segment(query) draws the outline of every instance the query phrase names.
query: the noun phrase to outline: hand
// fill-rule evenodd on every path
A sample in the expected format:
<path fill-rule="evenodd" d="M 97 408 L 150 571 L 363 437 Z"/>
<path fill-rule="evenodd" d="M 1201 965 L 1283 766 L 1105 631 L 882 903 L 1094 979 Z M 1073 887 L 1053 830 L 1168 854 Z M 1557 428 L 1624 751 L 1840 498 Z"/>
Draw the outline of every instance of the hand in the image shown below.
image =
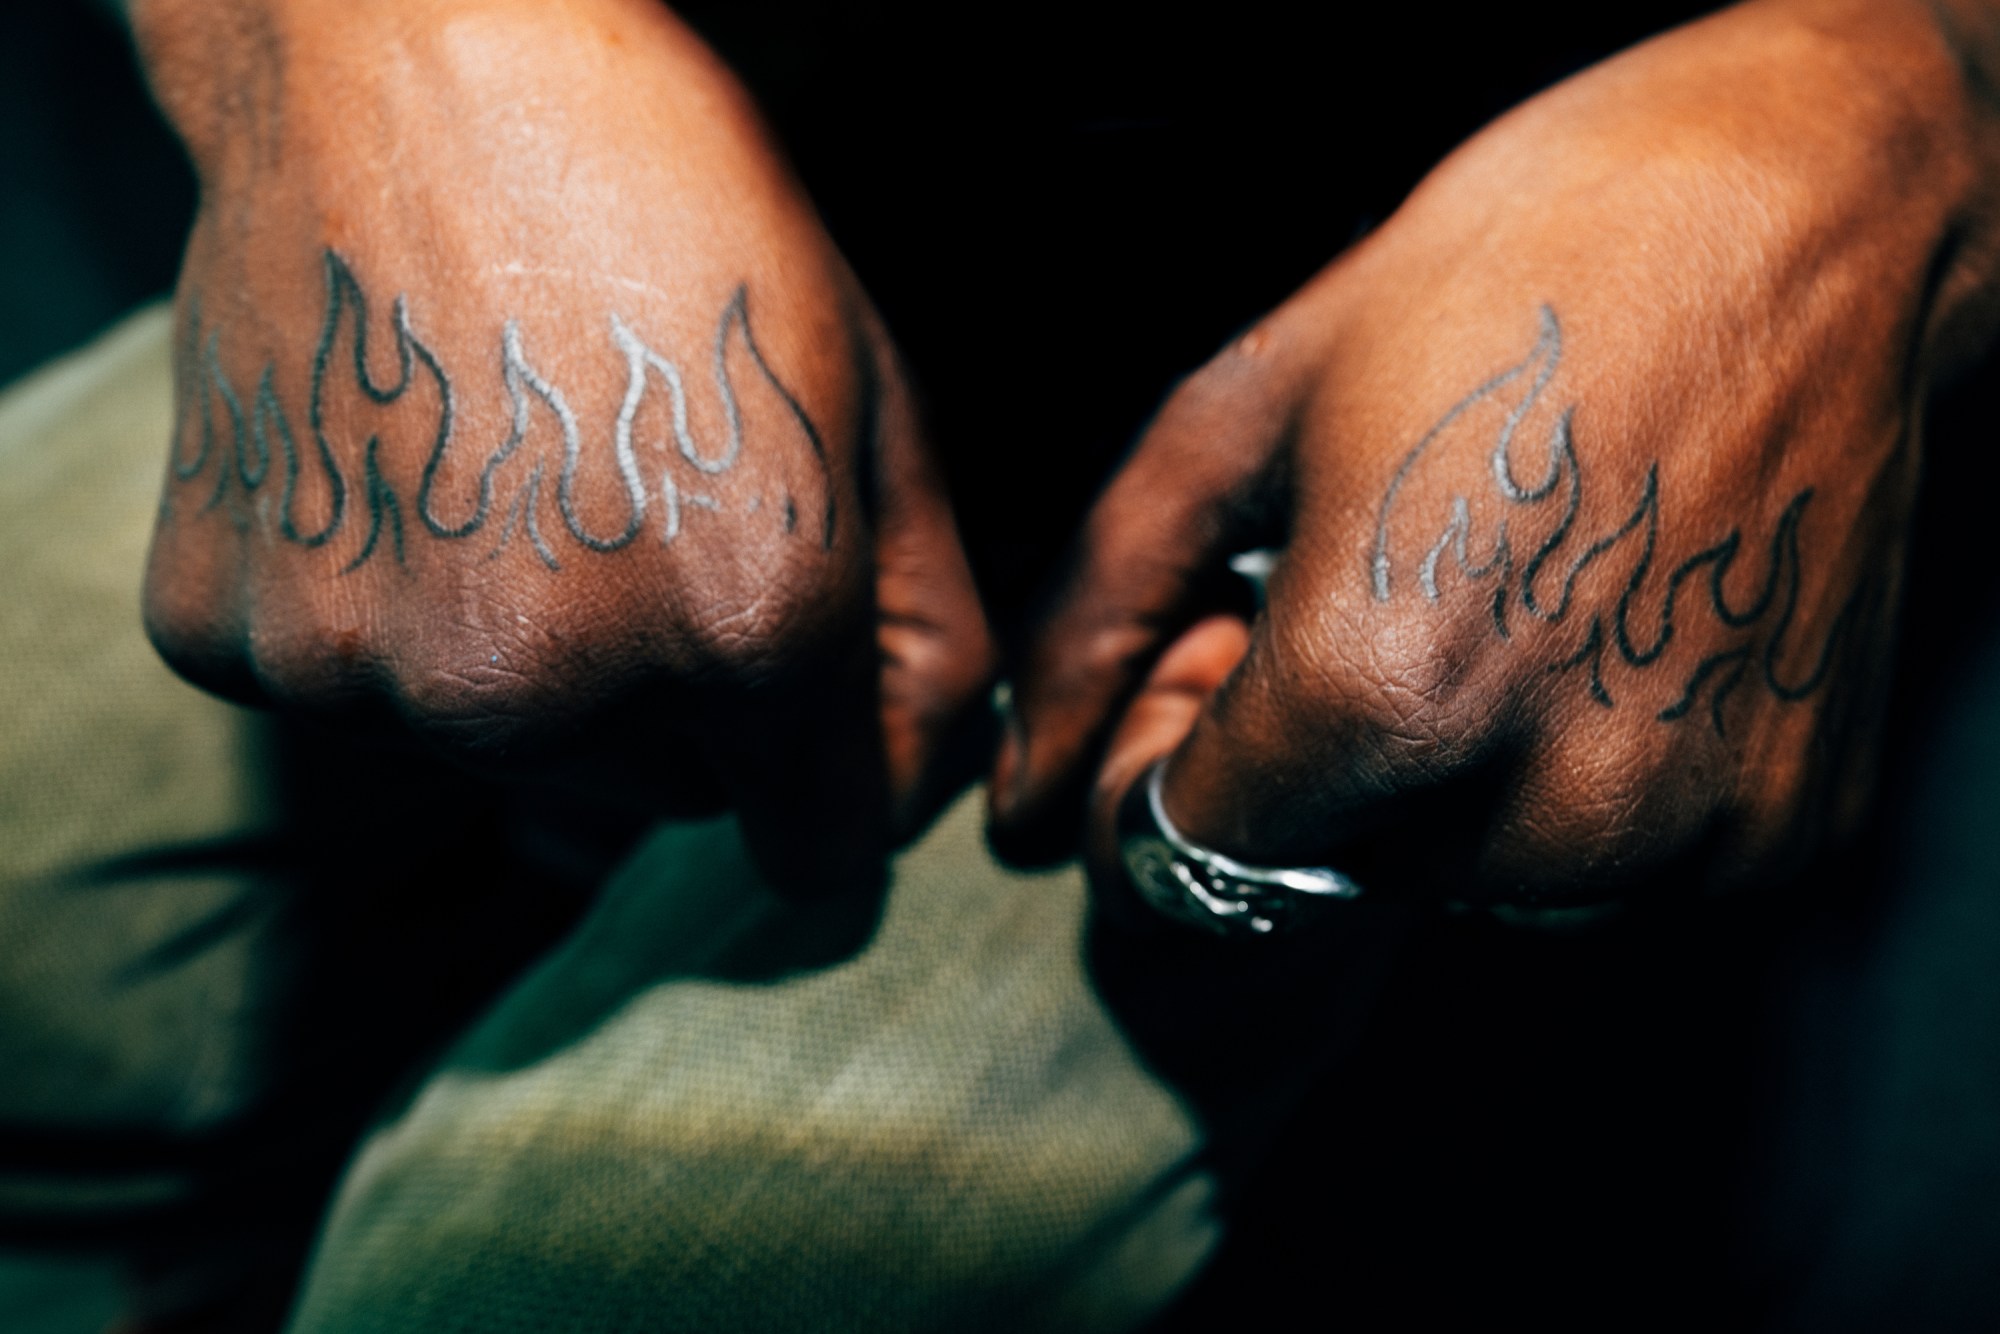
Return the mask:
<path fill-rule="evenodd" d="M 1724 888 L 1775 874 L 1853 822 L 1866 797 L 1872 729 L 1889 659 L 1906 520 L 1919 473 L 1925 395 L 1990 342 L 1994 290 L 1992 113 L 1976 109 L 1924 6 L 1749 5 L 1653 41 L 1543 94 L 1486 130 L 1434 171 L 1393 218 L 1176 390 L 1088 521 L 1070 574 L 1020 673 L 993 794 L 996 843 L 1019 857 L 1058 852 L 1077 827 L 1076 802 L 1095 775 L 1090 847 L 1099 868 L 1115 867 L 1111 815 L 1137 775 L 1167 752 L 1167 812 L 1188 835 L 1255 864 L 1335 866 L 1373 890 L 1532 902 L 1575 902 L 1661 883 Z M 1229 553 L 1265 544 L 1284 547 L 1248 641 L 1228 621 L 1196 621 L 1203 588 Z"/>
<path fill-rule="evenodd" d="M 197 164 L 202 196 L 180 283 L 179 422 L 146 589 L 148 628 L 167 659 L 197 683 L 248 701 L 337 716 L 385 715 L 485 767 L 563 774 L 664 810 L 737 805 L 776 876 L 824 878 L 878 854 L 889 806 L 907 828 L 943 795 L 952 730 L 980 698 L 991 652 L 946 499 L 889 339 L 730 75 L 672 15 L 644 0 L 392 3 L 388 0 L 142 0 L 134 21 L 157 93 Z"/>

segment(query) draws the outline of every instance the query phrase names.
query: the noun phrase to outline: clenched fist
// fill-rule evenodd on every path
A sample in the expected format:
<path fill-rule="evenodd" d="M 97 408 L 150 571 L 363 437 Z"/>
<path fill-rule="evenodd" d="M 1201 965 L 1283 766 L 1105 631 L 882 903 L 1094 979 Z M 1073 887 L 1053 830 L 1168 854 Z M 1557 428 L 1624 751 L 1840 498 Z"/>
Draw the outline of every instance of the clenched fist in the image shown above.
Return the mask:
<path fill-rule="evenodd" d="M 989 640 L 947 505 L 891 342 L 729 73 L 666 10 L 645 0 L 467 3 L 456 0 L 141 0 L 134 21 L 156 92 L 197 165 L 202 197 L 179 288 L 179 419 L 145 594 L 149 629 L 167 658 L 193 680 L 242 699 L 328 715 L 388 718 L 485 767 L 562 773 L 664 810 L 736 804 L 774 871 L 821 879 L 867 863 L 891 817 L 914 821 L 938 794 L 945 743 L 986 677 Z"/>
<path fill-rule="evenodd" d="M 1850 824 L 1867 796 L 1872 732 L 1891 654 L 1906 524 L 1921 471 L 1925 396 L 1989 345 L 1995 290 L 1996 119 L 1927 5 L 1762 2 L 1664 36 L 1550 90 L 1490 127 L 1436 169 L 1395 216 L 1177 389 L 1091 517 L 1070 576 L 1016 686 L 1019 719 L 995 777 L 996 838 L 1022 854 L 1060 846 L 1087 783 L 1097 790 L 1092 839 L 1100 867 L 1116 866 L 1112 813 L 1140 772 L 1164 753 L 1164 809 L 1189 836 L 1255 865 L 1333 865 L 1372 890 L 1549 904 L 1617 895 L 1654 885 L 1729 887 L 1779 872 Z M 1203 579 L 1233 551 L 1282 547 L 1255 625 L 1196 619 Z"/>

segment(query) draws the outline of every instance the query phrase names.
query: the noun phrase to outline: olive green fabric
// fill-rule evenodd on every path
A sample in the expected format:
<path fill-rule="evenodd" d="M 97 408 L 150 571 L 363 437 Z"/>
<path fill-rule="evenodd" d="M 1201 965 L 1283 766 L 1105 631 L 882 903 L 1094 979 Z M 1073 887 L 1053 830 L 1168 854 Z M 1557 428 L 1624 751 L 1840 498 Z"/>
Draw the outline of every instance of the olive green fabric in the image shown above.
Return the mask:
<path fill-rule="evenodd" d="M 1079 938 L 1084 887 L 1074 870 L 1027 876 L 1001 871 L 981 848 L 978 802 L 966 799 L 900 863 L 878 927 L 857 954 L 827 965 L 810 957 L 828 942 L 853 938 L 857 905 L 792 905 L 759 886 L 729 821 L 664 829 L 616 877 L 583 928 L 488 1015 L 354 1161 L 329 1220 L 293 1330 L 336 1331 L 1119 1329 L 1152 1312 L 1195 1271 L 1214 1238 L 1208 1179 L 1189 1164 L 1200 1140 L 1189 1114 L 1136 1060 L 1086 984 Z"/>
<path fill-rule="evenodd" d="M 172 675 L 142 632 L 138 593 L 173 421 L 169 314 L 155 306 L 0 396 L 0 683 L 0 1233 L 33 1241 L 117 1235 L 143 1250 L 177 1249 L 213 1233 L 212 1249 L 242 1253 L 244 1229 L 264 1243 L 295 1226 L 302 1247 L 322 1191 L 384 1092 L 576 915 L 540 868 L 512 852 L 504 832 L 521 828 L 491 792 L 418 756 L 376 754 L 340 737 L 313 736 L 211 698 Z"/>
<path fill-rule="evenodd" d="M 139 629 L 138 588 L 165 456 L 169 405 L 168 314 L 158 307 L 132 317 L 86 350 L 17 385 L 0 400 L 0 569 L 7 571 L 0 628 L 0 956 L 0 1124 L 191 1134 L 216 1125 L 256 1098 L 266 1061 L 234 1011 L 256 1003 L 259 932 L 225 932 L 166 967 L 146 967 L 157 951 L 232 912 L 247 890 L 243 875 L 222 869 L 132 866 L 126 859 L 164 848 L 187 848 L 269 828 L 275 813 L 252 760 L 264 737 L 263 720 L 196 692 L 164 667 Z M 100 1190 L 137 1198 L 171 1199 L 183 1186 L 169 1176 L 100 1180 Z M 32 1172 L 0 1172 L 0 1207 L 41 1194 Z M 106 1203 L 68 1181 L 50 1189 L 95 1208 Z"/>

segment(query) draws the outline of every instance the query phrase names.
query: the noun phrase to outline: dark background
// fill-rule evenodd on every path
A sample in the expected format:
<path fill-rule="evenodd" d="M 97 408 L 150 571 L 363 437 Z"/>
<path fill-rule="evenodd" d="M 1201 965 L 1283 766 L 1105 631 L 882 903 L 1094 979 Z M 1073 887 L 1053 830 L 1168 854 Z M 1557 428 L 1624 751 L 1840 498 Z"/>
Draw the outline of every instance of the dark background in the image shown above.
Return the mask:
<path fill-rule="evenodd" d="M 0 385 L 11 381 L 40 362 L 82 342 L 139 302 L 170 290 L 194 200 L 194 184 L 170 134 L 153 111 L 112 6 L 73 0 L 9 4 L 0 23 Z"/>
<path fill-rule="evenodd" d="M 1865 850 L 1753 905 L 1705 906 L 1582 939 L 1524 937 L 1478 921 L 1443 925 L 1412 952 L 1357 1053 L 1308 1100 L 1237 1199 L 1238 1223 L 1220 1264 L 1191 1293 L 1176 1328 L 1414 1327 L 1984 1328 L 1996 1316 L 1995 1283 L 1977 1279 L 2000 1253 L 2000 1156 L 1985 1125 L 2000 1124 L 2000 1009 L 1983 978 L 2000 975 L 2000 857 L 1989 837 L 1890 906 L 1885 889 L 2000 805 L 1990 756 L 1939 770 L 1941 711 L 1974 677 L 1968 645 L 1993 620 L 1991 589 L 1963 548 L 1983 530 L 1967 506 L 1988 492 L 1964 449 L 1938 451 L 1917 553 L 1883 827 Z M 1499 5 L 1217 6 L 1193 23 L 1135 4 L 963 6 L 714 2 L 682 7 L 750 81 L 919 374 L 996 613 L 1016 622 L 1088 496 L 1169 385 L 1392 208 L 1439 154 L 1519 98 L 1698 8 L 1645 2 L 1574 13 Z M 95 7 L 41 2 L 10 11 L 0 43 L 0 382 L 83 340 L 133 303 L 168 291 L 194 191 L 145 99 L 121 34 Z M 1941 414 L 1938 439 L 1991 442 L 1991 416 L 1963 403 Z"/>

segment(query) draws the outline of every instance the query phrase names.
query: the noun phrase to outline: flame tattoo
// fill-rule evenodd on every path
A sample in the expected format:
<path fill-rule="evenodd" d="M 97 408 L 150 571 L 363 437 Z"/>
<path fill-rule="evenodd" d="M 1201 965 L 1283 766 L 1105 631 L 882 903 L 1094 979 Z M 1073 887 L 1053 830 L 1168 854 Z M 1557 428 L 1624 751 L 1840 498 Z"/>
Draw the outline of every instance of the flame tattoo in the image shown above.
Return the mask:
<path fill-rule="evenodd" d="M 431 440 L 410 507 L 418 532 L 445 543 L 471 538 L 499 516 L 499 536 L 485 555 L 495 559 L 520 534 L 550 572 L 563 563 L 544 529 L 544 493 L 551 490 L 561 533 L 587 553 L 613 553 L 632 545 L 657 511 L 660 542 L 680 537 L 686 507 L 722 511 L 723 502 L 675 482 L 675 468 L 689 469 L 691 481 L 726 474 L 737 466 L 745 450 L 744 418 L 728 355 L 738 346 L 802 434 L 823 481 L 825 498 L 818 537 L 831 550 L 837 526 L 836 502 L 824 437 L 770 364 L 753 333 L 747 288 L 739 284 L 718 318 L 710 349 L 709 379 L 725 425 L 721 442 L 699 442 L 689 422 L 690 389 L 679 364 L 653 346 L 618 312 L 608 317 L 607 341 L 626 366 L 626 388 L 610 433 L 608 460 L 590 459 L 585 429 L 562 390 L 537 368 L 518 320 L 506 320 L 496 350 L 511 411 L 507 435 L 485 453 L 469 492 L 450 496 L 442 479 L 448 457 L 477 445 L 461 438 L 454 378 L 414 326 L 407 296 L 395 297 L 389 317 L 394 377 L 378 381 L 371 368 L 369 297 L 347 262 L 330 248 L 324 254 L 325 310 L 310 365 L 304 449 L 274 386 L 274 364 L 264 365 L 248 408 L 220 362 L 220 328 L 204 327 L 199 302 L 191 302 L 181 357 L 183 417 L 192 405 L 194 446 L 187 448 L 185 420 L 178 428 L 169 470 L 174 481 L 190 486 L 214 467 L 202 513 L 220 506 L 233 487 L 247 501 L 277 468 L 276 530 L 285 542 L 309 549 L 327 546 L 348 529 L 352 503 L 365 507 L 365 534 L 340 573 L 353 573 L 385 549 L 402 565 L 406 548 L 405 500 L 384 475 L 377 435 L 356 444 L 331 438 L 324 404 L 335 387 L 348 381 L 374 406 L 435 403 Z M 674 451 L 649 480 L 633 433 L 641 407 L 656 384 L 666 387 Z M 576 497 L 584 471 L 608 465 L 624 505 L 622 525 L 594 532 L 580 512 Z M 561 451 L 553 460 L 529 444 L 537 409 L 554 424 Z M 317 504 L 302 504 L 300 480 L 309 471 L 316 480 Z M 797 501 L 785 496 L 785 532 L 796 532 Z M 246 505 L 234 508 L 240 527 L 249 526 Z M 220 442 L 218 416 L 227 420 L 228 444 Z M 338 357 L 344 333 L 350 356 Z"/>
<path fill-rule="evenodd" d="M 1814 493 L 1809 487 L 1792 496 L 1769 537 L 1762 580 L 1743 602 L 1732 602 L 1726 587 L 1747 543 L 1740 527 L 1666 570 L 1657 618 L 1642 615 L 1639 603 L 1660 586 L 1661 487 L 1658 461 L 1648 467 L 1635 502 L 1609 530 L 1593 535 L 1578 531 L 1587 481 L 1575 438 L 1575 404 L 1557 408 L 1539 438 L 1529 428 L 1560 367 L 1564 333 L 1554 309 L 1542 306 L 1534 344 L 1523 361 L 1500 371 L 1456 403 L 1407 452 L 1382 498 L 1367 573 L 1372 598 L 1387 603 L 1398 590 L 1393 547 L 1411 551 L 1410 534 L 1422 544 L 1414 580 L 1424 599 L 1437 604 L 1446 595 L 1441 581 L 1454 570 L 1465 584 L 1486 584 L 1491 623 L 1501 639 L 1511 639 L 1515 616 L 1583 625 L 1574 650 L 1548 667 L 1553 674 L 1585 668 L 1588 694 L 1600 707 L 1614 707 L 1606 666 L 1643 670 L 1659 666 L 1670 644 L 1700 616 L 1734 636 L 1725 648 L 1702 657 L 1690 671 L 1678 699 L 1656 715 L 1664 723 L 1689 717 L 1706 695 L 1709 720 L 1718 736 L 1726 733 L 1724 703 L 1752 676 L 1778 700 L 1797 703 L 1822 687 L 1869 583 L 1865 578 L 1839 611 L 1801 673 L 1789 675 L 1784 664 L 1794 658 L 1801 582 L 1801 533 Z M 1433 531 L 1406 494 L 1412 478 L 1477 433 L 1462 429 L 1481 407 L 1500 409 L 1500 423 L 1486 448 L 1482 493 L 1450 495 L 1441 524 Z M 1617 559 L 1630 563 L 1616 602 L 1604 607 L 1578 608 L 1578 581 L 1590 567 Z M 1553 524 L 1532 544 L 1517 541 L 1521 529 L 1553 512 Z M 1497 514 L 1484 537 L 1474 516 Z"/>

